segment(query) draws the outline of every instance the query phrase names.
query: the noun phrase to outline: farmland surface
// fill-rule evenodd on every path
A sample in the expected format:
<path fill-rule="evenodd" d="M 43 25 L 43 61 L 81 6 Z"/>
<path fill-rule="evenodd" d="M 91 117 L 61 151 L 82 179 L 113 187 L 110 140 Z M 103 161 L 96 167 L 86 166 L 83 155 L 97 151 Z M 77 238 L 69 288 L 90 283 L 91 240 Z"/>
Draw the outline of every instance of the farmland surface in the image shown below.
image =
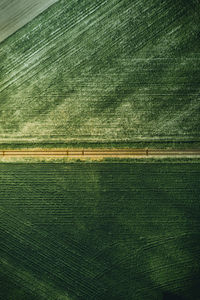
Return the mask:
<path fill-rule="evenodd" d="M 99 0 L 95 1 L 61 0 L 54 4 L 32 21 L 0 44 L 0 142 L 12 143 L 17 142 L 87 142 L 100 143 L 146 141 L 199 141 L 199 80 L 200 76 L 199 27 L 200 3 L 196 0 L 187 1 L 181 0 L 174 1 L 144 0 Z"/>
<path fill-rule="evenodd" d="M 0 3 L 0 42 L 1 42 L 20 28 L 30 21 L 39 14 L 46 9 L 52 4 L 56 2 L 58 0 L 1 0 Z"/>
<path fill-rule="evenodd" d="M 1 234 L 0 245 L 0 278 L 3 283 L 0 290 L 0 299 L 9 300 L 41 300 L 45 299 L 52 300 L 99 300 L 117 299 L 130 300 L 162 300 L 173 299 L 198 300 L 200 293 L 199 271 L 200 261 L 200 212 L 199 191 L 200 166 L 199 162 L 177 163 L 175 159 L 172 163 L 138 163 L 124 162 L 49 164 L 0 163 L 0 209 L 1 213 L 0 230 Z"/>

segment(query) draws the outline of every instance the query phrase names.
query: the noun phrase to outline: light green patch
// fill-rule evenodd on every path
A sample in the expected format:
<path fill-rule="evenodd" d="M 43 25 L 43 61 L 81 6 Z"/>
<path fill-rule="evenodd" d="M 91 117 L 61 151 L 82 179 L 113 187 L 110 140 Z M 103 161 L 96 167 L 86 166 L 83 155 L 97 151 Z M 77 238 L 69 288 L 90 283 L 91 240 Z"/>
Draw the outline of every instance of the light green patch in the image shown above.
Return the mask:
<path fill-rule="evenodd" d="M 0 7 L 0 42 L 1 42 L 7 38 L 33 19 L 34 18 L 58 0 L 25 0 L 27 1 L 21 0 L 1 0 Z"/>

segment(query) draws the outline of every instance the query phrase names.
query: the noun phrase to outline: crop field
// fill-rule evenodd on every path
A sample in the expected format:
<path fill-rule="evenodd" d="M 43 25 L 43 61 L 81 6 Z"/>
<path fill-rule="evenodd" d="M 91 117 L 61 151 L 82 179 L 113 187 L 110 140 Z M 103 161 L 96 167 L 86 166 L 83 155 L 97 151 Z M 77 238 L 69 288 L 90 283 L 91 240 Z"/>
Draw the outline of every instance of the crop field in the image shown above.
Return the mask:
<path fill-rule="evenodd" d="M 89 143 L 124 143 L 128 145 L 134 142 L 146 141 L 153 142 L 179 141 L 199 143 L 199 88 L 200 67 L 199 36 L 199 27 L 200 5 L 198 0 L 168 0 L 164 1 L 154 0 L 108 0 L 87 1 L 71 0 L 60 0 L 0 44 L 0 143 L 11 143 Z"/>
<path fill-rule="evenodd" d="M 200 271 L 200 207 L 199 196 L 200 163 L 194 160 L 183 163 L 173 160 L 170 162 L 138 162 L 124 161 L 93 163 L 29 163 L 0 163 L 0 208 L 1 212 L 0 229 L 1 234 L 0 245 L 0 278 L 3 283 L 0 290 L 0 299 L 9 300 L 69 300 L 73 299 L 116 300 L 165 300 L 173 299 L 198 300 L 200 291 L 199 275 Z"/>
<path fill-rule="evenodd" d="M 0 5 L 0 42 L 1 42 L 9 36 L 14 33 L 30 21 L 35 17 L 46 9 L 52 4 L 56 2 L 58 0 L 1 0 Z"/>
<path fill-rule="evenodd" d="M 200 2 L 196 0 L 119 0 L 1 0 L 0 5 L 0 255 L 0 299 L 5 300 L 200 300 L 200 161 L 198 157 L 200 146 L 200 98 L 200 66 L 199 33 Z"/>

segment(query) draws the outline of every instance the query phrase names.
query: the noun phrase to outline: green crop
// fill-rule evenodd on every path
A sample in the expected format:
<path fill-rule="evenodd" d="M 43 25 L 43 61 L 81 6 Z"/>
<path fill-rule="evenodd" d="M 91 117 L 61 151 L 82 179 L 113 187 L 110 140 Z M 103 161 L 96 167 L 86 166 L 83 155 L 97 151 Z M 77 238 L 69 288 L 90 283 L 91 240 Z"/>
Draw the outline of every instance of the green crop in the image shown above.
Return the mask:
<path fill-rule="evenodd" d="M 0 245 L 1 252 L 0 267 L 0 275 L 3 281 L 3 286 L 0 291 L 0 298 L 7 300 L 77 299 L 91 300 L 116 299 L 161 300 L 168 295 L 176 295 L 188 300 L 199 300 L 199 254 L 200 250 L 199 237 L 199 178 L 200 172 L 199 163 L 181 163 L 174 160 L 173 163 L 168 162 L 136 163 L 131 162 L 81 163 L 62 164 L 24 163 L 0 164 L 0 203 L 1 215 L 0 230 L 1 234 Z"/>
<path fill-rule="evenodd" d="M 199 1 L 173 1 L 143 0 L 137 1 L 129 0 L 95 1 L 61 0 L 10 37 L 0 45 L 0 143 L 36 143 L 43 144 L 56 143 L 101 145 L 102 143 L 133 145 L 158 142 L 172 146 L 177 142 L 186 147 L 192 142 L 195 146 L 199 145 L 199 40 L 198 36 L 199 14 Z"/>

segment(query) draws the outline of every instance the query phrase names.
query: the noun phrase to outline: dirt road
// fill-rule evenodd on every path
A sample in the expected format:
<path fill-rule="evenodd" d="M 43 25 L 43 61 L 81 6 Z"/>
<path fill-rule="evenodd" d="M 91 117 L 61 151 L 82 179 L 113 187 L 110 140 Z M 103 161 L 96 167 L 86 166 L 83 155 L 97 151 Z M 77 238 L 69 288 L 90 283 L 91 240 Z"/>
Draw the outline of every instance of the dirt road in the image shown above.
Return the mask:
<path fill-rule="evenodd" d="M 95 159 L 108 157 L 119 158 L 134 158 L 139 157 L 137 158 L 152 157 L 175 157 L 173 156 L 180 157 L 194 157 L 200 156 L 200 150 L 196 149 L 197 150 L 181 150 L 147 149 L 58 149 L 45 150 L 37 149 L 28 149 L 24 150 L 0 150 L 0 157 L 45 157 L 66 158 L 64 157 L 73 158 L 90 158 Z"/>

